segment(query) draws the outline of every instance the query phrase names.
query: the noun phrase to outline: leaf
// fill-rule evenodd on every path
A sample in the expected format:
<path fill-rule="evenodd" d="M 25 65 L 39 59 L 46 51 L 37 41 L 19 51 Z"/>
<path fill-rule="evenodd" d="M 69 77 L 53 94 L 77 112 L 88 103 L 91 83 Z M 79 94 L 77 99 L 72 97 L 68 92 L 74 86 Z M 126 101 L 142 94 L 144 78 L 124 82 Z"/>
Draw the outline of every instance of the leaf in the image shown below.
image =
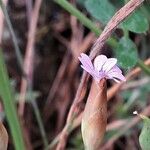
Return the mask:
<path fill-rule="evenodd" d="M 7 150 L 8 142 L 8 135 L 6 130 L 2 123 L 0 121 L 0 150 Z"/>
<path fill-rule="evenodd" d="M 125 0 L 113 0 L 113 5 L 118 9 L 119 9 L 124 6 L 125 2 Z"/>
<path fill-rule="evenodd" d="M 144 124 L 141 132 L 141 133 L 139 137 L 139 142 L 142 149 L 143 150 L 149 150 L 150 148 L 150 119 L 148 117 L 144 116 L 143 117 Z"/>
<path fill-rule="evenodd" d="M 126 19 L 122 24 L 122 26 L 123 28 L 136 33 L 145 33 L 149 28 L 149 24 L 147 19 L 143 14 L 141 10 L 135 10 L 137 11 L 133 12 L 133 14 Z"/>
<path fill-rule="evenodd" d="M 1 48 L 0 50 L 0 94 L 3 104 L 7 121 L 10 129 L 13 140 L 15 147 L 16 150 L 25 150 L 25 146 L 23 138 L 23 136 L 20 123 L 19 120 L 19 118 L 17 114 L 14 98 L 13 91 L 12 93 L 12 88 L 10 87 L 10 83 L 6 67 L 4 60 L 4 58 Z"/>
<path fill-rule="evenodd" d="M 101 22 L 105 24 L 109 21 L 114 14 L 115 12 L 115 7 L 107 0 L 88 0 L 85 2 L 85 6 L 88 11 L 89 11 L 92 16 Z"/>
<path fill-rule="evenodd" d="M 118 63 L 122 68 L 129 69 L 135 65 L 137 61 L 138 57 L 136 45 L 128 38 L 126 37 L 122 37 L 124 38 L 121 38 L 118 44 L 117 48 L 115 52 L 116 52 L 116 56 L 118 60 Z"/>

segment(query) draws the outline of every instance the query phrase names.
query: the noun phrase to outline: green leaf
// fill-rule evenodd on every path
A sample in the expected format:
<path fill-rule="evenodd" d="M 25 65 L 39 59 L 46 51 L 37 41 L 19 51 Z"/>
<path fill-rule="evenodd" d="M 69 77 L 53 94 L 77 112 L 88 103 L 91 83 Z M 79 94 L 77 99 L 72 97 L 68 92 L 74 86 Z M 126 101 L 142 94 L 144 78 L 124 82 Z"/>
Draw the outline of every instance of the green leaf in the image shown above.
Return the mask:
<path fill-rule="evenodd" d="M 113 5 L 118 9 L 119 9 L 124 6 L 125 2 L 125 0 L 113 0 Z"/>
<path fill-rule="evenodd" d="M 21 128 L 19 121 L 19 119 L 17 113 L 14 99 L 14 95 L 12 94 L 12 90 L 10 86 L 10 83 L 7 71 L 4 60 L 3 54 L 1 48 L 0 50 L 0 94 L 4 107 L 6 117 L 11 133 L 15 147 L 15 150 L 25 150 L 25 146 L 22 133 Z"/>
<path fill-rule="evenodd" d="M 122 25 L 123 28 L 136 33 L 145 33 L 149 28 L 149 24 L 147 19 L 143 14 L 141 10 L 137 10 L 123 22 Z"/>
<path fill-rule="evenodd" d="M 115 7 L 107 0 L 88 0 L 85 2 L 85 6 L 88 11 L 89 11 L 92 16 L 101 22 L 105 24 L 109 21 L 114 14 L 115 12 Z"/>
<path fill-rule="evenodd" d="M 118 63 L 122 68 L 129 69 L 135 65 L 137 61 L 138 57 L 136 45 L 128 38 L 126 37 L 122 37 L 124 38 L 121 38 L 118 44 L 117 48 L 115 52 L 116 52 L 116 56 L 118 60 Z"/>
<path fill-rule="evenodd" d="M 142 150 L 149 150 L 150 148 L 150 119 L 148 117 L 144 116 L 143 118 L 142 116 L 144 123 L 141 133 L 139 137 L 139 142 L 141 146 Z"/>

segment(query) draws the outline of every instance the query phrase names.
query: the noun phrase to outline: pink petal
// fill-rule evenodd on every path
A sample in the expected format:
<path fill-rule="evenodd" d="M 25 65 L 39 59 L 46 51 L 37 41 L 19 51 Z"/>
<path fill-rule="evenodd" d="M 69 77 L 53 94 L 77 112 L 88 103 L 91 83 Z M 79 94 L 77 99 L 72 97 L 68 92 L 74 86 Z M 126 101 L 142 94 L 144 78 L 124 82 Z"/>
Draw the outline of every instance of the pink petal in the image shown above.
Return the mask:
<path fill-rule="evenodd" d="M 117 63 L 117 59 L 113 58 L 109 58 L 109 59 L 104 55 L 100 55 L 95 58 L 94 63 L 94 67 L 93 65 L 90 58 L 89 57 L 89 56 L 83 53 L 82 53 L 80 57 L 78 57 L 81 63 L 82 63 L 81 67 L 91 75 L 92 75 L 95 80 L 99 82 L 102 78 L 112 79 L 117 82 L 124 81 L 126 81 L 125 77 L 122 74 L 122 72 L 116 64 Z"/>
<path fill-rule="evenodd" d="M 118 72 L 109 72 L 109 74 L 107 74 L 110 79 L 114 79 L 115 81 L 118 80 L 122 81 L 126 81 L 125 77 L 120 73 Z"/>
<path fill-rule="evenodd" d="M 95 70 L 90 71 L 92 70 L 88 68 L 87 68 L 82 65 L 80 66 L 91 75 L 92 75 L 93 78 L 97 81 L 99 81 L 101 78 Z"/>
<path fill-rule="evenodd" d="M 94 66 L 95 70 L 99 71 L 103 68 L 102 67 L 107 60 L 107 57 L 104 55 L 101 55 L 97 56 L 94 60 Z"/>
<path fill-rule="evenodd" d="M 91 71 L 91 68 L 86 67 L 82 65 L 80 66 L 86 71 L 91 74 L 93 71 L 92 69 Z"/>
<path fill-rule="evenodd" d="M 108 71 L 107 74 L 114 72 L 117 72 L 122 74 L 122 72 L 120 68 L 116 65 Z"/>
<path fill-rule="evenodd" d="M 90 59 L 86 54 L 82 53 L 81 56 L 82 57 L 78 57 L 80 61 L 81 62 L 83 67 L 82 68 L 84 67 L 85 70 L 90 73 L 90 71 L 91 73 L 94 69 L 93 65 Z"/>
<path fill-rule="evenodd" d="M 86 54 L 82 53 L 81 56 L 82 57 L 78 57 L 81 63 L 82 63 L 81 67 L 90 74 L 91 74 L 96 81 L 99 81 L 100 79 L 99 72 L 97 72 L 94 68 L 92 63 L 90 59 Z"/>
<path fill-rule="evenodd" d="M 115 58 L 111 58 L 107 59 L 107 60 L 103 66 L 103 71 L 107 72 L 115 66 L 117 62 L 117 59 Z"/>

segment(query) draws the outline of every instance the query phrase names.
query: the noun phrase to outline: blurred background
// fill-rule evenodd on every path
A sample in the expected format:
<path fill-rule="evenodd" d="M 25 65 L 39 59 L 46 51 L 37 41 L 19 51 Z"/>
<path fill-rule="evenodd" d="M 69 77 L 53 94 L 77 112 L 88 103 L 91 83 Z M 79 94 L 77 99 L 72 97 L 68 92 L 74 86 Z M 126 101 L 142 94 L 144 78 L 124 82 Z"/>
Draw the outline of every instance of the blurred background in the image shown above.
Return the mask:
<path fill-rule="evenodd" d="M 65 124 L 70 107 L 74 99 L 80 80 L 83 71 L 80 67 L 78 57 L 82 52 L 88 54 L 92 45 L 107 23 L 118 9 L 122 7 L 128 0 L 93 0 L 72 0 L 68 1 L 64 0 L 9 0 L 5 0 L 1 3 L 0 22 L 0 46 L 1 50 L 0 57 L 0 85 L 0 117 L 9 135 L 9 141 L 8 150 L 18 149 L 23 150 L 23 144 L 26 150 L 56 149 L 56 144 L 58 141 L 58 135 L 62 130 Z M 145 115 L 150 115 L 150 68 L 144 66 L 144 61 L 148 60 L 148 66 L 150 63 L 149 59 L 150 55 L 150 34 L 149 30 L 150 16 L 150 1 L 147 0 L 138 10 L 121 25 L 117 29 L 110 40 L 104 46 L 102 53 L 109 57 L 118 57 L 118 65 L 122 68 L 124 75 L 129 75 L 127 82 L 121 86 L 110 96 L 110 100 L 108 104 L 108 123 L 107 132 L 102 145 L 102 150 L 141 150 L 138 139 L 142 126 L 139 117 L 134 116 L 132 112 L 136 110 L 139 112 L 144 112 Z M 90 87 L 91 80 L 89 80 L 86 95 L 83 102 L 80 106 L 81 112 L 76 119 L 68 136 L 65 149 L 70 150 L 84 150 L 80 129 L 81 117 Z M 86 19 L 80 14 L 74 18 L 74 9 L 71 10 L 71 6 L 85 15 Z M 114 89 L 114 81 L 108 81 L 108 89 Z M 142 67 L 142 71 L 136 72 L 135 67 Z M 4 12 L 5 18 L 2 17 Z M 72 12 L 70 14 L 67 9 Z"/>

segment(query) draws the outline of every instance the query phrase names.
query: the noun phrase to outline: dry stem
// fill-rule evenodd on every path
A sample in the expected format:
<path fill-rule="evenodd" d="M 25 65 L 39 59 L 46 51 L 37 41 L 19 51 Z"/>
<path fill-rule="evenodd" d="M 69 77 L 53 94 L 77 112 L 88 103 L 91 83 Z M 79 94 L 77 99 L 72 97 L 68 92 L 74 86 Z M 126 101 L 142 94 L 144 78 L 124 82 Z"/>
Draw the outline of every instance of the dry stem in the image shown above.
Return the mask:
<path fill-rule="evenodd" d="M 107 100 L 109 101 L 121 88 L 125 83 L 126 82 L 121 82 L 123 83 L 116 84 L 111 87 L 107 92 L 107 98 L 108 96 Z M 127 81 L 131 80 L 131 79 L 136 77 L 140 72 L 141 74 L 142 69 L 141 71 L 141 68 L 138 67 L 134 69 L 126 75 L 126 79 Z M 84 112 L 81 112 L 78 117 L 76 117 L 72 125 L 74 126 L 71 128 L 71 131 L 78 127 L 79 127 L 80 123 L 81 125 L 82 113 Z M 48 147 L 51 148 L 54 146 L 53 144 L 58 142 L 60 137 L 60 134 L 59 134 L 54 141 L 56 142 L 53 143 L 52 141 L 52 144 Z M 150 65 L 150 58 L 148 59 L 144 62 L 146 66 L 147 65 Z M 125 123 L 126 125 L 126 120 Z M 124 124 L 120 125 L 121 126 Z"/>
<path fill-rule="evenodd" d="M 104 30 L 100 36 L 96 41 L 94 45 L 91 50 L 90 54 L 90 58 L 93 59 L 94 59 L 97 54 L 101 51 L 103 47 L 106 42 L 106 40 L 110 37 L 112 33 L 121 22 L 137 8 L 141 5 L 140 4 L 145 0 L 131 0 L 123 7 L 117 12 L 107 25 Z M 80 110 L 80 103 L 82 100 L 81 98 L 84 87 L 86 83 L 87 76 L 87 72 L 86 74 L 85 70 L 82 76 L 81 81 L 79 86 L 73 103 L 71 107 L 68 115 L 66 124 L 60 135 L 60 137 L 59 142 L 57 146 L 57 150 L 62 150 L 65 148 L 66 142 L 67 137 L 69 128 L 67 127 L 70 127 L 74 119 L 77 115 Z"/>
<path fill-rule="evenodd" d="M 35 36 L 37 24 L 39 13 L 40 8 L 41 4 L 42 1 L 40 0 L 36 0 L 35 3 L 35 5 L 32 12 L 29 26 L 28 39 L 26 50 L 26 52 L 24 62 L 24 69 L 26 76 L 26 80 L 23 76 L 21 84 L 21 89 L 19 103 L 19 113 L 22 117 L 24 110 L 25 97 L 26 93 L 28 84 L 31 84 L 32 80 L 33 68 L 33 64 L 34 50 Z"/>
<path fill-rule="evenodd" d="M 4 17 L 2 10 L 0 8 L 0 43 L 1 45 L 2 35 L 3 27 L 4 23 L 3 25 Z M 7 5 L 7 0 L 3 0 L 4 5 Z"/>

